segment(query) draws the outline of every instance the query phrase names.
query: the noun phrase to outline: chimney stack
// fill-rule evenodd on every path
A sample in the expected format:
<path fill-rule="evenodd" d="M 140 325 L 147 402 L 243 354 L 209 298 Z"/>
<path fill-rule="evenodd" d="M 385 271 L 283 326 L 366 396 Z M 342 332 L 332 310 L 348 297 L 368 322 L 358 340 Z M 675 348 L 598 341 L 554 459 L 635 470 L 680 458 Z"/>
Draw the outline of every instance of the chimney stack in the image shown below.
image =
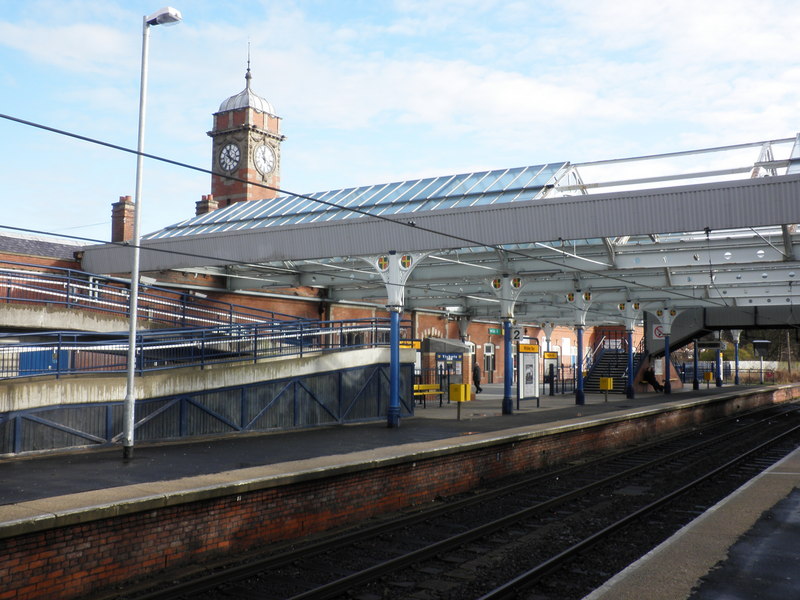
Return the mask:
<path fill-rule="evenodd" d="M 132 196 L 120 196 L 119 201 L 112 205 L 112 233 L 111 242 L 120 242 L 131 241 L 133 238 L 135 205 L 132 200 Z"/>
<path fill-rule="evenodd" d="M 201 201 L 196 202 L 196 217 L 213 211 L 218 208 L 218 201 L 214 199 L 213 193 L 207 195 L 203 195 Z"/>

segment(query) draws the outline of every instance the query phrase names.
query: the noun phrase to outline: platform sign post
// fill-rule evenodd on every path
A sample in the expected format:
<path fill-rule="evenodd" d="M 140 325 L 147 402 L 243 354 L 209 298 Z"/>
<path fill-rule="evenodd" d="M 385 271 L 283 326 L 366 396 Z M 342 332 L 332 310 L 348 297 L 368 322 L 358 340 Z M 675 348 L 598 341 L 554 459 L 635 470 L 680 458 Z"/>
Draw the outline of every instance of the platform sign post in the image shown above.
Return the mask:
<path fill-rule="evenodd" d="M 519 410 L 520 400 L 537 399 L 537 407 L 539 407 L 540 374 L 539 369 L 540 347 L 537 340 L 534 340 L 529 343 L 520 343 L 517 347 L 518 382 L 517 389 L 517 407 Z"/>
<path fill-rule="evenodd" d="M 450 394 L 451 390 L 451 384 L 458 383 L 463 383 L 464 375 L 462 371 L 463 357 L 463 353 L 455 352 L 437 352 L 435 356 L 436 359 L 437 371 L 441 379 L 441 389 L 449 391 L 447 399 L 448 403 L 453 399 Z"/>
<path fill-rule="evenodd" d="M 600 390 L 604 392 L 604 401 L 608 403 L 608 393 L 613 390 L 613 377 L 600 377 Z"/>
<path fill-rule="evenodd" d="M 764 366 L 763 368 L 764 357 L 767 353 L 769 349 L 770 341 L 768 340 L 753 340 L 752 342 L 753 348 L 755 352 L 759 357 L 760 361 L 760 370 L 759 368 L 760 376 L 760 384 L 764 385 Z"/>
<path fill-rule="evenodd" d="M 554 396 L 557 385 L 556 382 L 560 361 L 558 352 L 551 351 L 543 352 L 543 365 L 546 381 L 549 385 L 549 395 Z"/>

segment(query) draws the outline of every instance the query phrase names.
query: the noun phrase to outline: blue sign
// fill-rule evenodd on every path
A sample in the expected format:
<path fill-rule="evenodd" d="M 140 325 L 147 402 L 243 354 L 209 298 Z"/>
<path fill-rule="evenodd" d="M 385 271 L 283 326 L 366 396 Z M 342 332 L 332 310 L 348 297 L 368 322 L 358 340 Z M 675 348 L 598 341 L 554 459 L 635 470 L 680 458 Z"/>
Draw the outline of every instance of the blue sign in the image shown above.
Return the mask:
<path fill-rule="evenodd" d="M 463 357 L 463 353 L 436 353 L 436 361 L 461 361 Z"/>

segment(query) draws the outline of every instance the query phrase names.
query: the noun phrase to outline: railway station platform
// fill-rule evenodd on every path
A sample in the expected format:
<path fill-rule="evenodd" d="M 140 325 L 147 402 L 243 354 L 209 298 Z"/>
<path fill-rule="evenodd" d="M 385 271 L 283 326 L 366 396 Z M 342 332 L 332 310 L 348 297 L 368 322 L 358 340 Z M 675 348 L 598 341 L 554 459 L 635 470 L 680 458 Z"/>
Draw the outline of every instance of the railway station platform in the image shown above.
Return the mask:
<path fill-rule="evenodd" d="M 429 401 L 396 429 L 377 422 L 267 434 L 256 434 L 136 446 L 132 459 L 123 462 L 121 448 L 95 449 L 0 459 L 0 558 L 1 579 L 0 598 L 53 598 L 43 579 L 29 578 L 15 587 L 13 596 L 2 593 L 14 579 L 14 553 L 20 554 L 16 562 L 37 564 L 44 579 L 53 577 L 41 566 L 50 563 L 61 578 L 73 577 L 57 544 L 80 548 L 69 555 L 75 564 L 85 563 L 59 597 L 86 597 L 92 590 L 142 576 L 148 572 L 203 560 L 202 552 L 245 549 L 271 539 L 285 539 L 345 524 L 342 514 L 362 518 L 432 500 L 444 484 L 456 494 L 464 476 L 464 456 L 472 452 L 476 477 L 503 476 L 515 463 L 550 453 L 576 456 L 616 438 L 623 444 L 634 434 L 652 435 L 656 422 L 676 424 L 680 414 L 712 411 L 712 406 L 746 406 L 746 399 L 781 393 L 783 401 L 800 396 L 796 388 L 717 387 L 661 393 L 641 393 L 634 400 L 617 395 L 588 394 L 584 405 L 577 406 L 571 393 L 515 403 L 514 415 L 501 415 L 502 384 L 484 384 L 484 392 L 462 405 Z M 754 510 L 755 517 L 786 500 L 794 486 L 800 488 L 800 458 L 796 457 L 772 476 L 764 476 L 748 487 L 759 488 L 776 479 L 784 486 L 772 494 Z M 705 571 L 688 576 L 694 585 L 756 521 L 744 519 L 741 532 L 727 536 L 729 544 L 712 555 Z M 652 579 L 645 595 L 624 595 L 612 588 L 598 590 L 596 598 L 655 598 Z M 302 516 L 275 508 L 281 504 L 301 505 L 299 493 L 310 499 Z M 103 539 L 112 539 L 114 547 L 105 554 L 98 547 Z M 126 555 L 122 539 L 137 558 L 122 561 L 113 557 Z M 212 533 L 210 529 L 235 523 L 235 529 Z M 589 442 L 586 432 L 598 430 L 597 441 Z M 423 464 L 447 464 L 425 471 Z M 159 538 L 175 536 L 162 548 Z M 283 490 L 294 489 L 288 503 Z M 363 475 L 370 470 L 377 474 L 373 480 Z M 345 494 L 350 479 L 354 488 Z"/>
<path fill-rule="evenodd" d="M 348 456 L 347 460 L 358 460 L 352 453 L 414 453 L 422 443 L 427 450 L 441 443 L 451 447 L 454 438 L 466 441 L 466 436 L 497 435 L 507 430 L 523 427 L 545 431 L 554 425 L 574 420 L 592 420 L 608 413 L 634 411 L 713 396 L 721 393 L 732 394 L 736 389 L 753 390 L 752 386 L 718 388 L 714 387 L 665 395 L 661 393 L 640 393 L 632 401 L 620 395 L 587 394 L 585 405 L 578 406 L 572 393 L 543 396 L 538 400 L 514 401 L 514 415 L 502 415 L 503 384 L 483 384 L 484 391 L 473 400 L 462 404 L 459 421 L 459 406 L 454 402 L 428 400 L 425 407 L 417 404 L 414 417 L 402 419 L 399 429 L 386 428 L 385 421 L 261 434 L 249 434 L 153 444 L 136 444 L 131 461 L 123 461 L 121 447 L 98 448 L 5 458 L 0 458 L 0 523 L 1 528 L 10 505 L 80 493 L 97 492 L 120 486 L 147 486 L 179 480 L 186 486 L 192 485 L 188 478 L 216 476 L 230 472 L 235 479 L 241 469 L 266 469 L 269 474 L 314 467 L 316 458 L 324 457 L 327 465 L 331 456 Z M 153 488 L 128 488 L 129 496 L 150 495 Z"/>

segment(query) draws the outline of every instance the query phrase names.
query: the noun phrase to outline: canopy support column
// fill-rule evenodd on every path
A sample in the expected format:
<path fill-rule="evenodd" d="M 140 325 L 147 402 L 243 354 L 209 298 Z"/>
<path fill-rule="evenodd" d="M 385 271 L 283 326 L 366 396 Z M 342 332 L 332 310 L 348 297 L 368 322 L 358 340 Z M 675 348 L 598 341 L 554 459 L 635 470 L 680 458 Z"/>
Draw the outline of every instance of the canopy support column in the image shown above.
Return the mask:
<path fill-rule="evenodd" d="M 627 376 L 625 384 L 625 392 L 628 399 L 635 399 L 635 381 L 636 373 L 634 373 L 634 358 L 633 335 L 637 318 L 640 318 L 640 306 L 638 302 L 632 302 L 629 300 L 624 303 L 621 303 L 617 306 L 622 313 L 626 332 L 627 356 Z"/>
<path fill-rule="evenodd" d="M 400 326 L 399 328 L 401 307 L 389 307 L 390 311 L 390 393 L 389 405 L 387 412 L 387 427 L 392 428 L 398 428 L 400 424 L 400 354 L 399 350 L 400 334 Z"/>
<path fill-rule="evenodd" d="M 575 391 L 576 405 L 585 405 L 585 399 L 583 375 L 583 363 L 584 359 L 583 346 L 583 340 L 584 326 L 580 324 L 576 327 L 577 341 L 577 352 L 576 375 L 576 389 Z"/>
<path fill-rule="evenodd" d="M 511 396 L 512 392 L 513 376 L 513 360 L 511 338 L 511 318 L 504 318 L 503 324 L 504 336 L 504 394 L 502 402 L 502 414 L 507 415 L 513 414 L 513 401 Z"/>
<path fill-rule="evenodd" d="M 393 250 L 386 255 L 360 257 L 375 269 L 381 277 L 386 287 L 388 300 L 387 309 L 390 313 L 390 354 L 389 377 L 389 402 L 387 410 L 387 428 L 398 428 L 400 424 L 401 403 L 400 394 L 400 315 L 403 311 L 405 283 L 418 262 L 427 255 L 426 253 L 400 254 Z M 412 391 L 408 390 L 408 400 L 413 403 Z"/>
<path fill-rule="evenodd" d="M 664 390 L 664 394 L 671 394 L 670 369 L 671 362 L 670 355 L 670 334 L 665 330 L 664 339 L 664 377 L 665 375 Z"/>
<path fill-rule="evenodd" d="M 584 292 L 578 291 L 567 294 L 567 302 L 573 304 L 575 308 L 576 321 L 575 330 L 576 328 L 577 358 L 575 369 L 575 378 L 576 382 L 575 397 L 575 401 L 576 405 L 585 405 L 585 398 L 583 374 L 584 362 L 584 348 L 583 335 L 586 324 L 586 316 L 589 308 L 592 302 L 592 294 L 588 291 Z"/>
<path fill-rule="evenodd" d="M 679 315 L 680 311 L 665 307 L 656 311 L 656 313 L 661 323 L 661 327 L 664 337 L 664 394 L 671 394 L 672 389 L 671 382 L 671 369 L 670 342 L 671 326 L 677 316 Z"/>
<path fill-rule="evenodd" d="M 627 355 L 627 375 L 625 387 L 626 398 L 631 399 L 635 399 L 635 394 L 634 379 L 636 374 L 634 372 L 633 334 L 633 329 L 626 329 Z"/>
<path fill-rule="evenodd" d="M 500 301 L 501 317 L 503 321 L 504 341 L 504 393 L 502 401 L 502 415 L 508 415 L 513 414 L 513 400 L 511 395 L 513 386 L 513 353 L 511 339 L 511 329 L 514 316 L 514 305 L 525 283 L 521 277 L 512 276 L 508 273 L 503 273 L 502 277 L 497 277 L 489 282 L 492 290 Z"/>
<path fill-rule="evenodd" d="M 733 329 L 731 332 L 734 343 L 734 363 L 735 367 L 734 382 L 735 385 L 740 385 L 740 375 L 739 370 L 740 366 L 739 362 L 739 356 L 740 338 L 742 330 Z"/>

